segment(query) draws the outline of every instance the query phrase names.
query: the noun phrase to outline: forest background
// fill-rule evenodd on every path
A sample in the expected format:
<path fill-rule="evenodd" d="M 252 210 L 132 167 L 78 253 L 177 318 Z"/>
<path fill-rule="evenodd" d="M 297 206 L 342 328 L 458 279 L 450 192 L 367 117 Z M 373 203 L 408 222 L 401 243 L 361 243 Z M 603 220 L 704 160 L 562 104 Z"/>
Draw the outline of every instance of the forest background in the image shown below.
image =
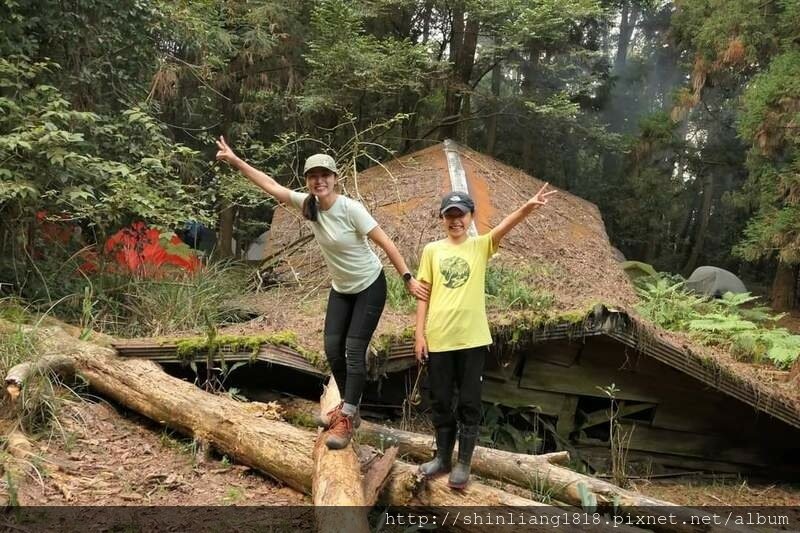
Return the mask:
<path fill-rule="evenodd" d="M 327 150 L 353 170 L 451 138 L 597 204 L 612 242 L 627 258 L 650 263 L 660 270 L 688 275 L 696 266 L 708 264 L 730 269 L 771 295 L 775 309 L 797 308 L 800 249 L 800 1 L 794 0 L 323 0 L 314 1 L 2 0 L 0 4 L 0 231 L 0 288 L 32 299 L 70 284 L 59 267 L 90 243 L 104 243 L 121 228 L 141 219 L 162 230 L 177 230 L 193 220 L 217 229 L 217 256 L 232 255 L 232 240 L 244 246 L 269 227 L 273 204 L 265 195 L 215 160 L 214 138 L 223 133 L 242 156 L 289 186 L 299 186 L 298 171 L 305 155 Z M 63 256 L 37 253 L 42 224 L 80 225 L 82 242 L 64 247 Z"/>

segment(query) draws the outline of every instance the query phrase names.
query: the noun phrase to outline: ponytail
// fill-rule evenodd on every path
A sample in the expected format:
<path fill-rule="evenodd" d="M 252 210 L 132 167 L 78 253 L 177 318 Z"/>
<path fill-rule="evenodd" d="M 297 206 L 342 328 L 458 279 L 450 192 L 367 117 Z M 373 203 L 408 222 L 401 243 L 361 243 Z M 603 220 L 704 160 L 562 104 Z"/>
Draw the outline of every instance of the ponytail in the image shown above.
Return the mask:
<path fill-rule="evenodd" d="M 318 201 L 315 195 L 309 193 L 302 205 L 302 213 L 304 218 L 310 221 L 315 222 L 317 221 L 318 209 Z"/>

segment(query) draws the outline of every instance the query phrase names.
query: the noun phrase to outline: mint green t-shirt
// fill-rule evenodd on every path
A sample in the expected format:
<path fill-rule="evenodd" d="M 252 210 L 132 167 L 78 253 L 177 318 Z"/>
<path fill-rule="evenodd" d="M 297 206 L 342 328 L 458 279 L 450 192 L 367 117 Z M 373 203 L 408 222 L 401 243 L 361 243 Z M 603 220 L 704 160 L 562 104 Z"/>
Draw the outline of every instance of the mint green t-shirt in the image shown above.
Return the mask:
<path fill-rule="evenodd" d="M 367 233 L 379 225 L 361 203 L 340 194 L 332 206 L 327 210 L 318 210 L 318 221 L 309 223 L 315 238 L 321 249 L 325 261 L 331 274 L 333 289 L 340 293 L 351 294 L 361 292 L 372 284 L 378 277 L 382 269 L 382 263 L 367 242 Z M 308 194 L 292 191 L 290 195 L 290 204 L 297 209 L 301 209 L 304 201 Z"/>

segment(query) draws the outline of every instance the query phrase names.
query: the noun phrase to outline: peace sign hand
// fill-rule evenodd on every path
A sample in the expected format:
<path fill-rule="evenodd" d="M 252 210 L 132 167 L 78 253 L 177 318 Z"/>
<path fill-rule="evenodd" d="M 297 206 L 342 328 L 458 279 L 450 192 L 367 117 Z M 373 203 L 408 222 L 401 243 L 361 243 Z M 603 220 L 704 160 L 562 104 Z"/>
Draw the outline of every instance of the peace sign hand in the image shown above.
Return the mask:
<path fill-rule="evenodd" d="M 559 192 L 554 190 L 548 192 L 547 190 L 549 183 L 545 183 L 540 189 L 533 197 L 528 200 L 527 204 L 528 206 L 537 207 L 546 205 L 548 201 L 548 197 Z"/>
<path fill-rule="evenodd" d="M 230 164 L 237 159 L 237 157 L 231 148 L 227 144 L 223 136 L 221 136 L 216 142 L 219 149 L 216 155 L 216 159 Z"/>

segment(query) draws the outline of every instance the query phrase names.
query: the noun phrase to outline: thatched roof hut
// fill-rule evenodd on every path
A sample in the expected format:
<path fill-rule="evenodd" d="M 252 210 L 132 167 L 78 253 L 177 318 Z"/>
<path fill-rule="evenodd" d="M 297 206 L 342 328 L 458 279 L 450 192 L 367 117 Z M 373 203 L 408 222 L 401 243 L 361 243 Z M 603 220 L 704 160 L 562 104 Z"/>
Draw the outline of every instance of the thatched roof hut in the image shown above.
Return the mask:
<path fill-rule="evenodd" d="M 680 456 L 685 467 L 702 463 L 711 451 L 722 462 L 755 465 L 766 464 L 762 452 L 755 451 L 740 430 L 736 439 L 745 451 L 725 453 L 719 446 L 737 447 L 730 439 L 747 419 L 763 433 L 798 441 L 800 424 L 797 392 L 774 381 L 775 374 L 735 361 L 723 351 L 698 345 L 684 336 L 659 330 L 635 314 L 636 293 L 615 257 L 596 205 L 563 191 L 508 235 L 491 264 L 497 269 L 513 269 L 515 282 L 524 281 L 534 297 L 533 308 L 509 309 L 489 301 L 489 314 L 495 337 L 495 360 L 487 366 L 486 398 L 514 406 L 534 405 L 557 418 L 558 434 L 578 447 L 604 449 L 605 404 L 601 387 L 614 383 L 621 390 L 616 396 L 623 406 L 622 423 L 638 425 L 632 436 L 634 451 Z M 462 179 L 476 202 L 476 230 L 484 234 L 540 188 L 543 182 L 490 157 L 454 144 L 442 143 L 348 176 L 343 185 L 347 193 L 363 201 L 412 265 L 427 242 L 443 238 L 436 213 L 439 198 Z M 329 280 L 315 243 L 302 238 L 310 233 L 304 222 L 295 212 L 283 209 L 275 216 L 270 246 L 274 253 L 287 249 L 276 268 L 284 280 L 300 280 L 298 284 L 264 295 L 265 322 L 276 328 L 291 327 L 306 346 L 321 350 L 324 297 Z M 410 313 L 388 306 L 379 329 L 380 366 L 381 373 L 414 365 L 408 332 L 413 323 Z M 769 441 L 755 446 L 777 457 L 787 451 Z M 681 444 L 667 445 L 672 438 Z"/>
<path fill-rule="evenodd" d="M 739 362 L 722 350 L 700 345 L 686 336 L 663 331 L 635 314 L 636 293 L 616 259 L 597 206 L 564 191 L 552 197 L 547 207 L 535 212 L 507 236 L 489 267 L 519 290 L 506 298 L 489 299 L 489 316 L 495 341 L 484 377 L 484 399 L 511 407 L 534 410 L 546 420 L 559 447 L 570 448 L 588 460 L 606 455 L 609 447 L 608 398 L 603 388 L 615 384 L 619 424 L 631 431 L 630 456 L 677 468 L 740 471 L 778 472 L 783 476 L 800 474 L 800 464 L 794 452 L 800 439 L 800 395 L 796 387 L 776 379 L 775 372 Z M 476 232 L 486 233 L 539 189 L 543 182 L 481 153 L 447 142 L 372 167 L 343 181 L 344 192 L 363 201 L 412 266 L 426 243 L 442 238 L 437 215 L 439 198 L 447 191 L 465 187 L 476 201 Z M 262 316 L 244 330 L 292 330 L 302 348 L 321 354 L 325 303 L 329 284 L 327 271 L 305 221 L 293 210 L 279 208 L 274 217 L 268 250 L 274 275 L 283 283 L 256 296 Z M 389 304 L 375 338 L 371 367 L 374 377 L 415 367 L 410 331 L 413 326 L 413 307 Z M 265 360 L 287 364 L 285 352 L 279 361 L 265 352 Z M 387 260 L 387 275 L 393 271 Z"/>

